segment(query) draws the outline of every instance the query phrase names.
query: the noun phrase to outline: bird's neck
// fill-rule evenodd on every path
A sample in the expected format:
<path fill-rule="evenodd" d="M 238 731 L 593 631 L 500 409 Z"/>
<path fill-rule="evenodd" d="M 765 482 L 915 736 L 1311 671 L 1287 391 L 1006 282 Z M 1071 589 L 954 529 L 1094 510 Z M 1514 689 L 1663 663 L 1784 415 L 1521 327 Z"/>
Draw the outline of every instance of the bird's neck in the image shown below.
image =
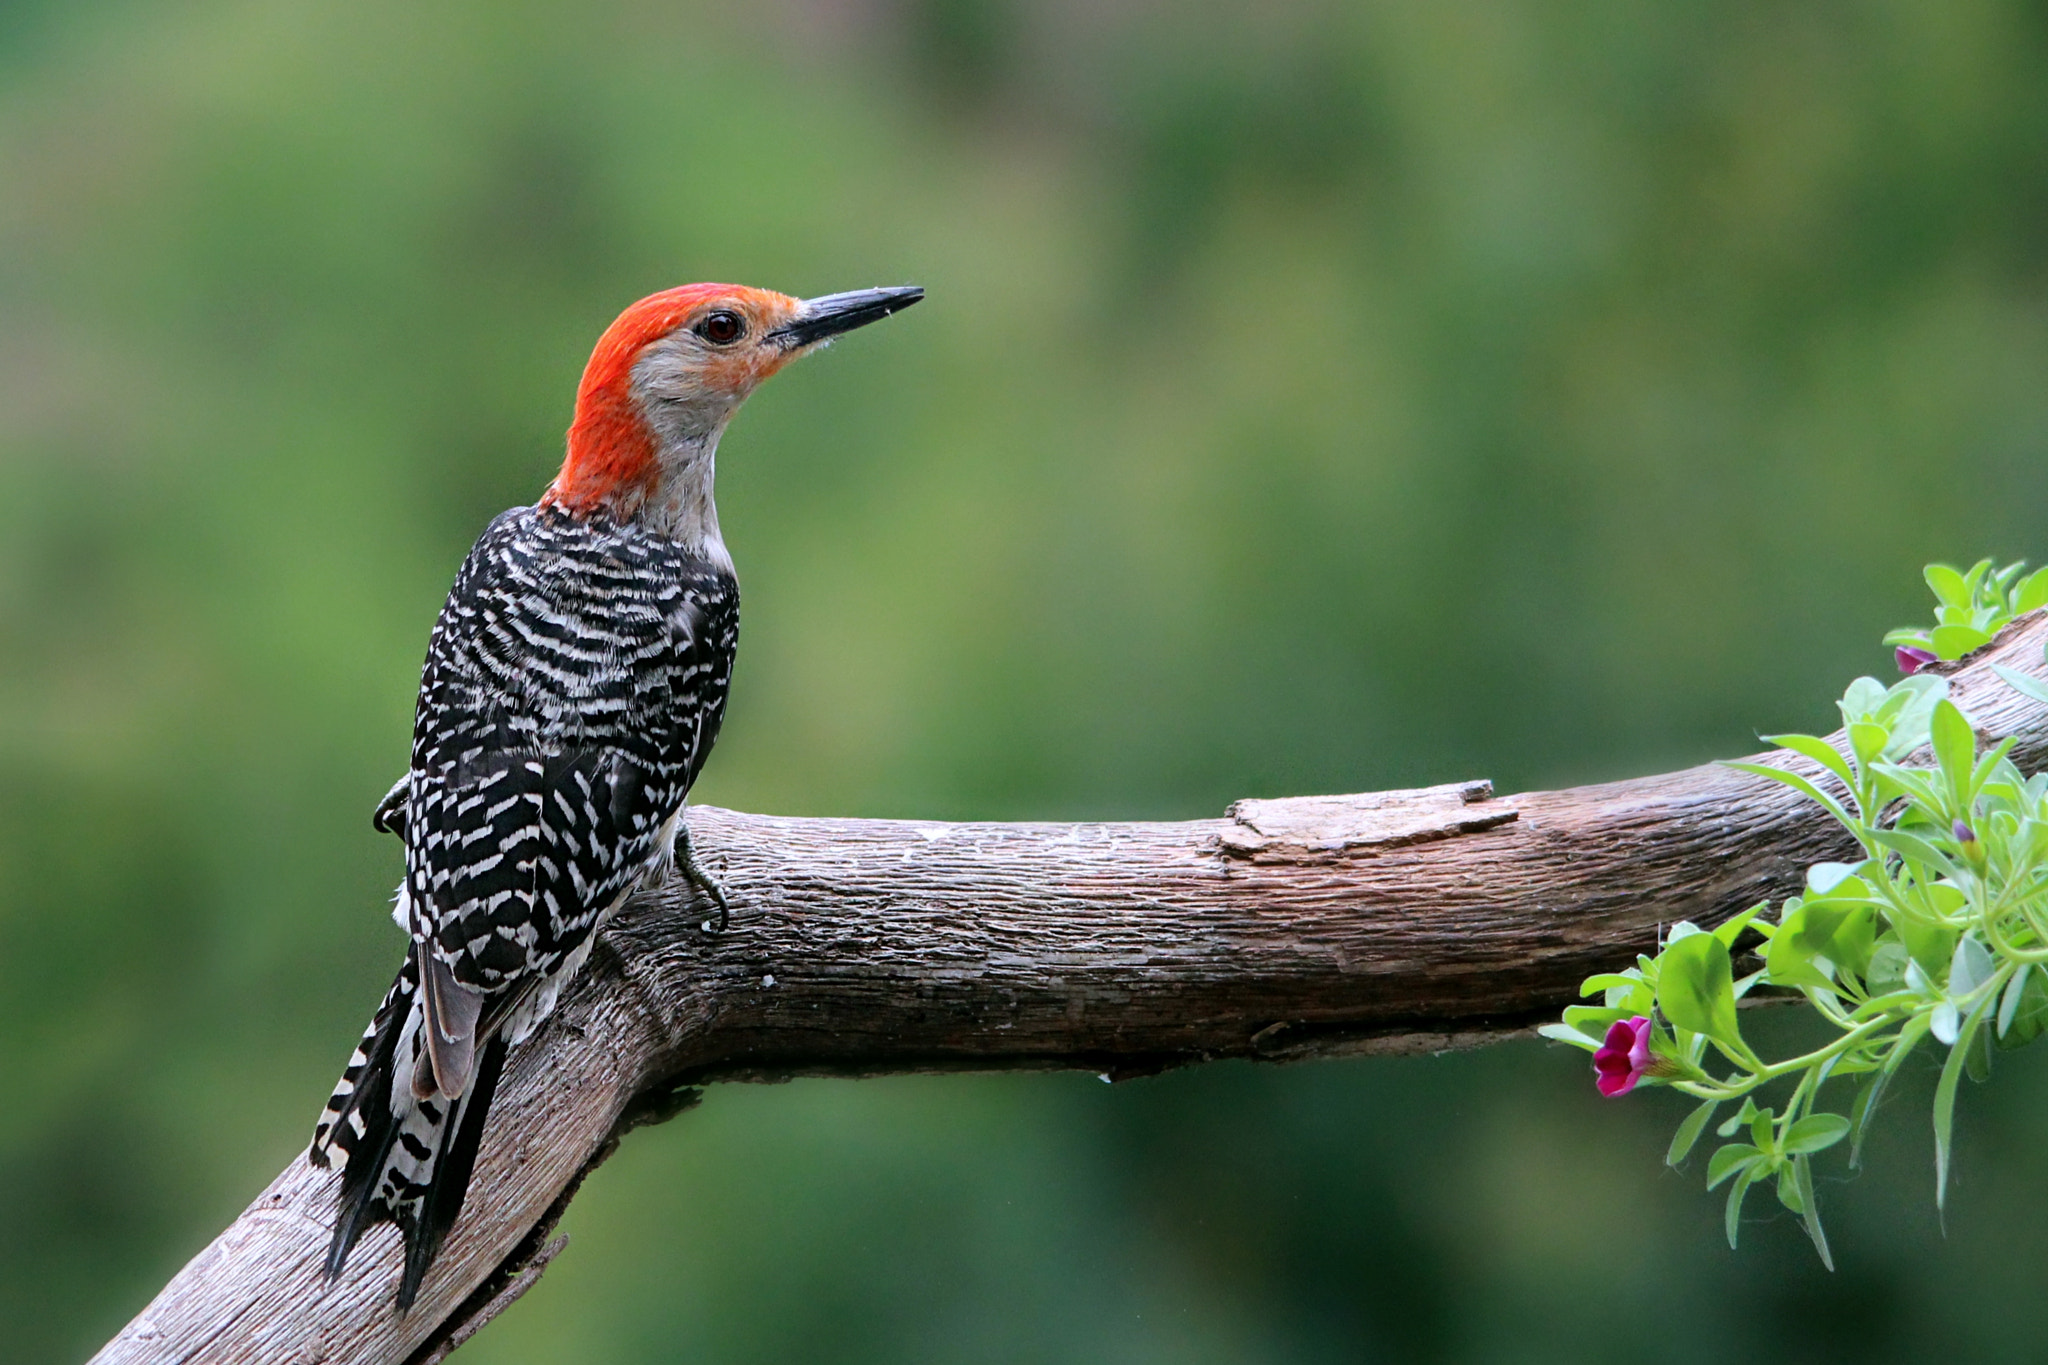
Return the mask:
<path fill-rule="evenodd" d="M 626 402 L 594 405 L 580 412 L 570 432 L 568 458 L 543 501 L 583 515 L 600 509 L 615 520 L 673 540 L 694 555 L 730 571 L 731 562 L 722 539 L 714 497 L 716 450 L 736 403 L 710 402 L 700 404 L 643 402 L 624 395 Z"/>
<path fill-rule="evenodd" d="M 660 475 L 640 502 L 632 521 L 643 528 L 676 541 L 693 554 L 729 570 L 732 565 L 721 535 L 714 494 L 715 462 L 719 431 L 714 431 L 700 441 L 668 443 L 657 448 Z"/>

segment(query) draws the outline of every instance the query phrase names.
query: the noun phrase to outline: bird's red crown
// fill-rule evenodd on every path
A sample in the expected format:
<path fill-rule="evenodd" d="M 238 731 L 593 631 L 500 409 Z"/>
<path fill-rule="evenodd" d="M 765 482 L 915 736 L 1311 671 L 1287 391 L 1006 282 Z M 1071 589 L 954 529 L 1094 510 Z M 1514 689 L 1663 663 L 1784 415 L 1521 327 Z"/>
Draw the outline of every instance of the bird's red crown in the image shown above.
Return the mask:
<path fill-rule="evenodd" d="M 721 310 L 744 318 L 749 336 L 761 338 L 796 314 L 801 302 L 773 291 L 720 283 L 699 283 L 675 287 L 646 297 L 627 307 L 599 338 L 581 379 L 563 467 L 544 500 L 579 511 L 602 505 L 631 504 L 651 494 L 662 475 L 655 438 L 633 395 L 633 370 L 646 347 Z M 738 400 L 790 358 L 787 350 L 771 345 L 740 347 L 706 359 L 692 371 L 706 399 Z"/>

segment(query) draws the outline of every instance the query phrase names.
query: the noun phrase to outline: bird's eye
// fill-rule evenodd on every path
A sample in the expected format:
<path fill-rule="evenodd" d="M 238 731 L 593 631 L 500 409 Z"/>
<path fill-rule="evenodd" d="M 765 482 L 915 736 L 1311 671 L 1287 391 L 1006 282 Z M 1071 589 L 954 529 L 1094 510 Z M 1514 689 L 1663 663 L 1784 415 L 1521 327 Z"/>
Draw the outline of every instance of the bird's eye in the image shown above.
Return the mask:
<path fill-rule="evenodd" d="M 699 323 L 696 329 L 699 335 L 716 344 L 728 344 L 738 340 L 744 335 L 746 328 L 745 322 L 737 313 L 722 310 L 710 313 Z"/>

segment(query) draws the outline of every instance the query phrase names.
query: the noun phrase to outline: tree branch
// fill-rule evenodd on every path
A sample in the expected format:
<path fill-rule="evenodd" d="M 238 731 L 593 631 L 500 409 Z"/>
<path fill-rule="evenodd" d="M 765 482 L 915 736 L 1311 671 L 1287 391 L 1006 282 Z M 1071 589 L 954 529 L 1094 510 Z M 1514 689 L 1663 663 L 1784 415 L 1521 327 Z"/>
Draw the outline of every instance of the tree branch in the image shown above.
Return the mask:
<path fill-rule="evenodd" d="M 1583 976 L 1626 965 L 1676 919 L 1712 923 L 1760 899 L 1790 894 L 1806 864 L 1853 854 L 1853 844 L 1813 806 L 1778 784 L 1709 766 L 1628 782 L 1496 799 L 1485 782 L 1363 796 L 1238 802 L 1227 819 L 1177 823 L 991 824 L 774 818 L 699 807 L 690 818 L 697 849 L 721 874 L 734 905 L 730 931 L 712 937 L 675 882 L 638 899 L 614 922 L 545 1032 L 514 1055 L 495 1103 L 467 1207 L 408 1316 L 392 1311 L 400 1246 L 388 1225 L 366 1236 L 340 1282 L 322 1278 L 337 1178 L 298 1159 L 98 1356 L 100 1362 L 436 1362 L 530 1286 L 563 1242 L 548 1236 L 579 1182 L 632 1126 L 673 1116 L 705 1081 L 999 1068 L 1086 1068 L 1117 1079 L 1224 1056 L 1275 1060 L 1465 1046 L 1518 1032 L 1572 1000 Z M 2014 760 L 2029 772 L 2048 759 L 2048 713 L 1996 679 L 1991 661 L 2037 673 L 2048 622 L 2038 614 L 2014 626 L 1954 676 L 1955 695 L 1987 738 L 2018 737 Z M 1824 781 L 1818 767 L 1782 751 L 1768 758 Z"/>

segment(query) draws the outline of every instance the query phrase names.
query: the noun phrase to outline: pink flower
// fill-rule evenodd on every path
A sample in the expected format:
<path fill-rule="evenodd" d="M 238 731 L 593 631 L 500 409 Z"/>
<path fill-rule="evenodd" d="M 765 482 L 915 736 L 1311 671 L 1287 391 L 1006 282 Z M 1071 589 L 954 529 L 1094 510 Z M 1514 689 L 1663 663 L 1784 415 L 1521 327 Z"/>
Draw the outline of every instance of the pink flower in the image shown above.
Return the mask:
<path fill-rule="evenodd" d="M 1618 1020 L 1610 1026 L 1603 1044 L 1594 1054 L 1597 1087 L 1602 1095 L 1611 1098 L 1627 1094 L 1652 1067 L 1650 1044 L 1651 1027 L 1649 1018 L 1639 1015 L 1625 1021 Z"/>
<path fill-rule="evenodd" d="M 1909 676 L 1938 661 L 1938 656 L 1931 651 L 1913 646 L 1902 645 L 1896 648 L 1895 655 L 1898 667 L 1902 674 Z"/>

